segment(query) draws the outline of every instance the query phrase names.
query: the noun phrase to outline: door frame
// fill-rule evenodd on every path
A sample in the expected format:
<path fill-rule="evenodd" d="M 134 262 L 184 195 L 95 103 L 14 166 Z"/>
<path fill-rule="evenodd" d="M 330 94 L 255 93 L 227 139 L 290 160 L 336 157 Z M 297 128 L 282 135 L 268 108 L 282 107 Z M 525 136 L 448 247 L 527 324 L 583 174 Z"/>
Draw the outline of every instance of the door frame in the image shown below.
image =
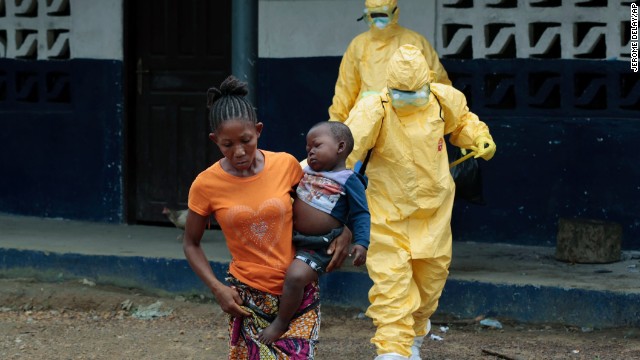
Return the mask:
<path fill-rule="evenodd" d="M 123 218 L 127 224 L 135 223 L 136 192 L 135 161 L 131 161 L 132 153 L 132 149 L 135 149 L 135 129 L 136 107 L 135 97 L 136 89 L 136 81 L 135 38 L 136 34 L 134 22 L 136 17 L 135 8 L 135 1 L 123 1 L 123 77 L 122 81 L 123 87 L 123 106 L 124 110 L 123 115 L 123 142 L 124 146 L 123 153 L 123 187 L 125 190 L 123 193 Z"/>

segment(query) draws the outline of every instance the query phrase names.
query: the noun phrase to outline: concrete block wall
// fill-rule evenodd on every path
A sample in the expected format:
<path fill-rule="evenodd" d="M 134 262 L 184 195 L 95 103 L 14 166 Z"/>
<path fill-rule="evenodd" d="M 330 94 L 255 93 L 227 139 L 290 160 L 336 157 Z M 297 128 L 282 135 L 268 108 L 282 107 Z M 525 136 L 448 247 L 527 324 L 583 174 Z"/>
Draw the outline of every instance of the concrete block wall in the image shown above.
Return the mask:
<path fill-rule="evenodd" d="M 437 37 L 442 41 L 437 45 L 440 56 L 449 57 L 457 55 L 465 51 L 465 47 L 470 47 L 472 58 L 497 58 L 578 59 L 629 60 L 629 1 L 617 1 L 483 1 L 444 0 L 439 2 L 437 10 Z M 513 53 L 508 54 L 510 42 L 514 42 Z"/>
<path fill-rule="evenodd" d="M 0 4 L 1 13 L 0 20 L 0 30 L 5 35 L 0 44 L 0 58 L 36 60 L 83 58 L 122 60 L 123 55 L 122 30 L 122 0 L 89 1 L 75 0 L 57 0 L 53 1 L 41 0 L 3 0 Z M 109 29 L 113 34 L 105 34 L 105 29 Z"/>
<path fill-rule="evenodd" d="M 0 0 L 0 117 L 3 127 L 0 137 L 0 161 L 4 174 L 0 179 L 0 211 L 25 215 L 72 218 L 120 223 L 123 219 L 123 63 L 123 21 L 122 0 Z"/>

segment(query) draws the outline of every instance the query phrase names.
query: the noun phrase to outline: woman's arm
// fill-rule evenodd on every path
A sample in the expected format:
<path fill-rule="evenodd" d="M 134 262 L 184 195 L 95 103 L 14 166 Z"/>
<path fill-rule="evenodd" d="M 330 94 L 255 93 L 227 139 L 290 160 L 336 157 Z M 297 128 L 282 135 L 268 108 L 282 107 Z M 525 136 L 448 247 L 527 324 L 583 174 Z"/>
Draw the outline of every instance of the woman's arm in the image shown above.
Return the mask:
<path fill-rule="evenodd" d="M 183 242 L 183 251 L 192 269 L 197 275 L 211 291 L 220 305 L 223 311 L 233 316 L 248 316 L 251 314 L 242 308 L 242 300 L 236 290 L 224 284 L 217 279 L 201 246 L 201 241 L 208 218 L 189 210 L 187 218 L 185 232 Z"/>
<path fill-rule="evenodd" d="M 339 269 L 349 253 L 349 249 L 351 242 L 352 233 L 345 225 L 343 232 L 331 242 L 327 251 L 328 254 L 333 254 L 332 258 L 326 269 L 326 272 L 330 272 L 335 269 Z"/>

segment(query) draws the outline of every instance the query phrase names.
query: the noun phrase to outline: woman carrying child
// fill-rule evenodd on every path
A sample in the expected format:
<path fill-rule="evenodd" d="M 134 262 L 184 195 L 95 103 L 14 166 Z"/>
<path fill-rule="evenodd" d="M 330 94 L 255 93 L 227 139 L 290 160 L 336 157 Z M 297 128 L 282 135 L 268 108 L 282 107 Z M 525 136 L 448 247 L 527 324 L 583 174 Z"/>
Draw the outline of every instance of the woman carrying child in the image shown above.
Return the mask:
<path fill-rule="evenodd" d="M 230 75 L 218 88 L 211 88 L 207 93 L 211 131 L 209 137 L 219 148 L 224 157 L 198 175 L 191 187 L 189 195 L 189 211 L 183 244 L 184 253 L 193 270 L 211 291 L 224 312 L 229 313 L 229 359 L 314 359 L 317 344 L 320 321 L 320 294 L 317 281 L 305 287 L 302 301 L 287 333 L 269 345 L 258 341 L 258 334 L 276 317 L 286 272 L 295 255 L 292 241 L 292 192 L 304 174 L 298 162 L 291 154 L 270 152 L 258 149 L 258 140 L 264 125 L 257 121 L 255 109 L 246 99 L 247 85 Z M 232 258 L 225 284 L 216 277 L 200 244 L 208 218 L 212 213 L 220 225 Z M 351 232 L 346 230 L 333 241 L 330 251 L 334 255 L 326 271 L 340 267 L 348 253 Z"/>

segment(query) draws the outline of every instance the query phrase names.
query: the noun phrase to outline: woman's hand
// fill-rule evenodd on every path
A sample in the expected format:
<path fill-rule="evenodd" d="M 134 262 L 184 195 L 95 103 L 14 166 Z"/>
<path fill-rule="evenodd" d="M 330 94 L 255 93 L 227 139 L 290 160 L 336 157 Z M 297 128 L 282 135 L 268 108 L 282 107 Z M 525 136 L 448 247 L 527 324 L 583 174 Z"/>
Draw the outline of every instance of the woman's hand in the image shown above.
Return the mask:
<path fill-rule="evenodd" d="M 243 302 L 237 290 L 224 284 L 217 279 L 206 256 L 201 246 L 201 241 L 208 218 L 189 210 L 187 217 L 186 226 L 183 241 L 183 249 L 188 262 L 193 270 L 204 283 L 211 291 L 220 305 L 223 311 L 234 316 L 246 316 L 251 315 L 241 307 Z"/>
<path fill-rule="evenodd" d="M 238 292 L 235 287 L 222 286 L 215 291 L 212 291 L 215 297 L 221 308 L 224 312 L 236 317 L 250 316 L 249 312 L 241 307 L 243 302 Z"/>
<path fill-rule="evenodd" d="M 330 272 L 341 267 L 345 259 L 349 253 L 349 248 L 351 241 L 352 236 L 352 232 L 345 226 L 343 232 L 331 242 L 327 251 L 328 254 L 333 254 L 332 258 L 326 269 L 326 272 Z"/>

